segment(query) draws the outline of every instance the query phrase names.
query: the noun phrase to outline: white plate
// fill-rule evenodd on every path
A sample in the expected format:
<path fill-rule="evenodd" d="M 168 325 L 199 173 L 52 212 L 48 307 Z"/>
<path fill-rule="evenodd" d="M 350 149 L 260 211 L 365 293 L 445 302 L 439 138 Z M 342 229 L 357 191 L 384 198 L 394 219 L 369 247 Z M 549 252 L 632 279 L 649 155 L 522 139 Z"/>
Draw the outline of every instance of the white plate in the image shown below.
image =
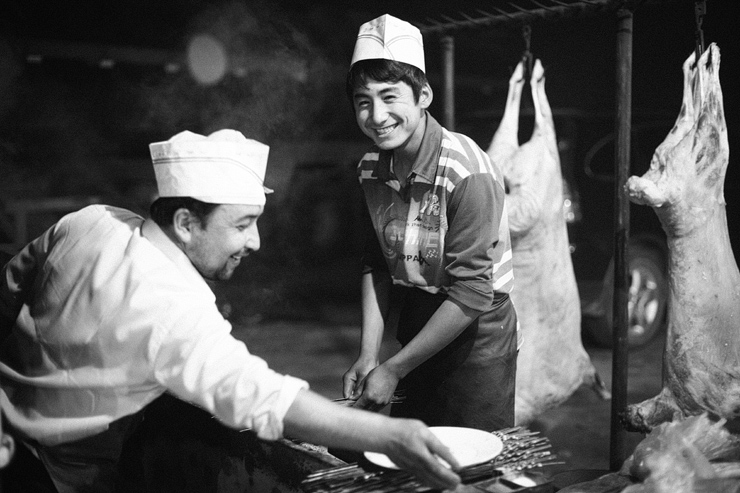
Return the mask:
<path fill-rule="evenodd" d="M 447 446 L 458 461 L 461 467 L 467 466 L 490 460 L 500 454 L 503 449 L 503 443 L 501 439 L 489 432 L 472 428 L 454 427 L 430 427 L 431 431 Z M 385 454 L 370 452 L 364 452 L 365 457 L 371 462 L 379 466 L 392 469 L 400 469 Z M 441 459 L 443 463 L 448 464 Z"/>

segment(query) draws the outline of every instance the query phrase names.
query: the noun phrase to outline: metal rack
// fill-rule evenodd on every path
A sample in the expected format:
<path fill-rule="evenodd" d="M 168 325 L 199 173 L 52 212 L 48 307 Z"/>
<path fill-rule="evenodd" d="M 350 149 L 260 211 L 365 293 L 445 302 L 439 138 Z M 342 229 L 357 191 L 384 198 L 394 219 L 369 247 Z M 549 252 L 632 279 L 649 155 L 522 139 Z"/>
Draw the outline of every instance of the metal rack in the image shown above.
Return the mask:
<path fill-rule="evenodd" d="M 629 280 L 627 254 L 629 235 L 630 204 L 624 188 L 628 176 L 631 144 L 631 102 L 633 13 L 637 8 L 648 5 L 667 5 L 671 0 L 520 0 L 516 2 L 506 1 L 507 9 L 493 6 L 476 9 L 475 15 L 459 12 L 455 17 L 442 15 L 441 20 L 427 19 L 427 23 L 415 23 L 422 33 L 439 36 L 442 50 L 443 92 L 444 96 L 443 123 L 449 130 L 454 130 L 454 33 L 469 29 L 480 29 L 506 25 L 519 24 L 526 28 L 536 22 L 550 22 L 563 19 L 609 14 L 616 17 L 617 58 L 616 67 L 616 142 L 615 157 L 614 278 L 613 323 L 612 394 L 610 438 L 610 469 L 618 470 L 626 458 L 626 433 L 619 420 L 619 415 L 627 406 L 628 346 L 628 298 Z M 695 0 L 697 55 L 703 51 L 704 43 L 701 22 L 706 12 L 706 0 Z"/>
<path fill-rule="evenodd" d="M 414 23 L 424 35 L 437 36 L 441 46 L 443 90 L 444 97 L 443 124 L 452 131 L 455 127 L 455 118 L 454 97 L 455 89 L 454 36 L 461 32 L 515 25 L 520 25 L 524 30 L 539 22 L 553 22 L 565 19 L 612 15 L 622 12 L 632 12 L 643 6 L 671 3 L 672 0 L 519 0 L 515 1 L 491 1 L 491 6 L 476 8 L 475 13 L 461 12 L 450 15 L 439 15 L 440 19 L 427 18 L 426 22 Z M 706 9 L 701 12 L 697 6 L 697 24 Z M 695 2 L 704 4 L 706 0 Z M 699 42 L 697 31 L 697 47 Z M 506 9 L 502 8 L 505 3 Z"/>
<path fill-rule="evenodd" d="M 476 9 L 475 16 L 462 12 L 458 12 L 459 19 L 449 16 L 441 15 L 442 20 L 427 19 L 427 24 L 416 24 L 424 34 L 445 33 L 466 28 L 492 27 L 517 22 L 524 24 L 532 23 L 534 21 L 546 21 L 588 15 L 596 15 L 608 12 L 613 12 L 630 4 L 632 9 L 637 4 L 646 4 L 649 0 L 636 1 L 614 0 L 528 0 L 517 3 L 507 2 L 511 10 L 505 10 L 497 6 L 493 6 Z M 531 4 L 535 7 L 526 7 Z"/>

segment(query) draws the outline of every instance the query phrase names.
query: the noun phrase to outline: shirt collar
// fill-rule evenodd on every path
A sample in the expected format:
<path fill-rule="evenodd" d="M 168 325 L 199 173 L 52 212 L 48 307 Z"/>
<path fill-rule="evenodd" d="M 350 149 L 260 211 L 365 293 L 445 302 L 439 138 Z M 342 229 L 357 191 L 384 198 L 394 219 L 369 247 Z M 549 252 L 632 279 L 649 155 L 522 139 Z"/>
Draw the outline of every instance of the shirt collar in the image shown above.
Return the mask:
<path fill-rule="evenodd" d="M 416 175 L 417 179 L 421 178 L 428 183 L 434 183 L 434 179 L 438 164 L 438 156 L 442 138 L 442 126 L 427 112 L 425 112 L 426 120 L 426 127 L 416 159 L 412 166 L 411 173 Z M 385 182 L 395 180 L 390 171 L 393 151 L 386 151 L 380 150 L 378 162 L 378 178 Z"/>
<path fill-rule="evenodd" d="M 442 139 L 442 127 L 427 111 L 426 115 L 427 117 L 426 128 L 417 157 L 412 167 L 412 172 L 429 183 L 434 183 L 434 179 L 438 165 L 438 160 Z"/>
<path fill-rule="evenodd" d="M 205 286 L 209 293 L 212 293 L 204 279 L 193 265 L 187 256 L 165 233 L 156 222 L 150 218 L 145 220 L 141 228 L 142 236 L 158 249 L 164 253 L 166 257 L 173 262 L 181 273 L 193 284 Z"/>

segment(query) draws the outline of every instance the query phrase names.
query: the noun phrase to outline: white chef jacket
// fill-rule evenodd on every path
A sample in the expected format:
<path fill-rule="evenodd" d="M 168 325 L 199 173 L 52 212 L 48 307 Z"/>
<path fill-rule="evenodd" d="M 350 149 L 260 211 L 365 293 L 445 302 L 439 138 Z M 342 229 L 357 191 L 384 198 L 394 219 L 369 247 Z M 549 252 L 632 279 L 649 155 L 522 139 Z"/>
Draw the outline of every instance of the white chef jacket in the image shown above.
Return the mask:
<path fill-rule="evenodd" d="M 232 428 L 252 428 L 264 440 L 282 437 L 283 418 L 300 389 L 309 387 L 305 381 L 271 371 L 264 360 L 249 353 L 245 344 L 230 336 L 231 327 L 217 309 L 214 294 L 186 256 L 155 223 L 126 210 L 97 204 L 68 215 L 30 244 L 4 267 L 0 281 L 0 384 L 0 407 L 12 425 L 28 437 L 48 446 L 90 436 L 106 430 L 110 422 L 138 411 L 166 390 L 206 409 Z"/>

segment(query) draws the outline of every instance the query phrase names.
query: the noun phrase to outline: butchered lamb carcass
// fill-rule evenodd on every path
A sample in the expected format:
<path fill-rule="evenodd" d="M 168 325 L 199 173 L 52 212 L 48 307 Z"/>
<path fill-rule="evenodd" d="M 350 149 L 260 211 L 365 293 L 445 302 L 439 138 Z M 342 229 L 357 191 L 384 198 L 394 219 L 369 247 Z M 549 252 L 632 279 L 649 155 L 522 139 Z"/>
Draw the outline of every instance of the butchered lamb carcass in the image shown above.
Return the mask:
<path fill-rule="evenodd" d="M 684 83 L 682 107 L 674 127 L 655 151 L 649 170 L 641 177 L 632 176 L 625 186 L 632 202 L 652 206 L 667 236 L 668 249 L 669 297 L 668 323 L 663 363 L 663 389 L 656 397 L 630 406 L 622 415 L 623 422 L 629 430 L 647 431 L 664 422 L 707 412 L 718 417 L 732 419 L 740 416 L 740 273 L 730 245 L 724 196 L 724 181 L 729 158 L 729 147 L 719 75 L 720 51 L 716 44 L 711 44 L 695 64 L 696 54 L 692 53 L 683 64 Z"/>
<path fill-rule="evenodd" d="M 517 363 L 515 418 L 517 424 L 528 424 L 543 412 L 564 402 L 582 384 L 590 384 L 603 398 L 610 398 L 582 344 L 580 300 L 571 258 L 564 209 L 563 180 L 552 113 L 545 91 L 544 70 L 539 59 L 535 61 L 530 78 L 535 117 L 533 133 L 529 141 L 520 146 L 518 140 L 519 110 L 524 82 L 524 60 L 518 64 L 509 81 L 509 90 L 504 114 L 486 153 L 502 167 L 507 190 L 508 218 L 512 240 L 515 283 L 511 297 L 518 314 L 523 340 Z"/>

